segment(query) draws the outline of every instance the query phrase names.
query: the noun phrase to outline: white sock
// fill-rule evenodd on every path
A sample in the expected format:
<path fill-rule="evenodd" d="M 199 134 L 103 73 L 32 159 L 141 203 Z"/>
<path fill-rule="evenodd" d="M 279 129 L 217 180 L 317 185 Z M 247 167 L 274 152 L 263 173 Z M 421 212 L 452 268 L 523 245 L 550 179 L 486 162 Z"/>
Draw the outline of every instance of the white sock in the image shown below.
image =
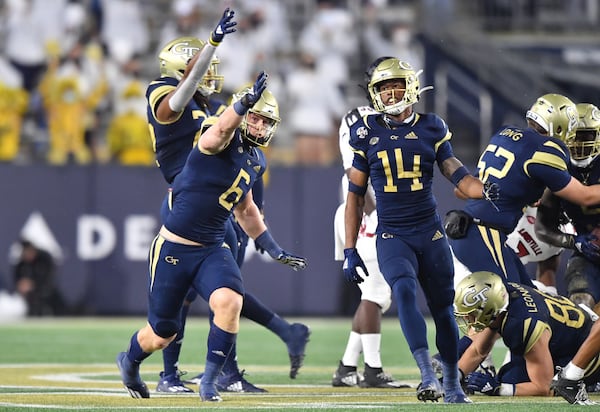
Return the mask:
<path fill-rule="evenodd" d="M 583 378 L 585 371 L 585 369 L 580 368 L 571 362 L 570 362 L 564 367 L 563 372 L 563 377 L 567 379 L 577 381 Z"/>
<path fill-rule="evenodd" d="M 364 362 L 373 368 L 381 368 L 382 366 L 381 358 L 380 354 L 381 334 L 363 334 L 359 336 L 361 336 L 363 351 Z"/>
<path fill-rule="evenodd" d="M 362 346 L 361 335 L 351 330 L 348 340 L 346 348 L 342 360 L 342 364 L 346 366 L 357 366 L 360 354 L 363 348 Z"/>

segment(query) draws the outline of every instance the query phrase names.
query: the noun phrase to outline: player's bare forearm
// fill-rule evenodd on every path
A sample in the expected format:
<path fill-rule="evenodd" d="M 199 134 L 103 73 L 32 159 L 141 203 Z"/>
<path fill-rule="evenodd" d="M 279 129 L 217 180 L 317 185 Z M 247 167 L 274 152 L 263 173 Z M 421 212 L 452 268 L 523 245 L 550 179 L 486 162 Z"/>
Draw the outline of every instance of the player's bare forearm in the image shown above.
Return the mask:
<path fill-rule="evenodd" d="M 234 209 L 234 214 L 238 222 L 246 234 L 253 239 L 254 239 L 264 232 L 267 228 L 264 222 L 261 212 L 252 199 L 251 193 L 249 193 L 242 202 L 237 205 Z"/>
<path fill-rule="evenodd" d="M 233 106 L 229 106 L 219 117 L 216 123 L 214 124 L 203 133 L 198 144 L 200 150 L 210 153 L 218 153 L 224 149 L 230 141 L 234 134 L 235 129 L 240 126 L 243 116 L 239 115 L 233 108 Z"/>
<path fill-rule="evenodd" d="M 346 200 L 345 217 L 345 248 L 352 248 L 356 247 L 356 242 L 364 209 L 364 196 L 360 196 L 353 192 L 349 192 Z"/>
<path fill-rule="evenodd" d="M 600 322 L 596 321 L 592 327 L 590 333 L 572 360 L 572 363 L 581 368 L 585 369 L 588 365 L 598 354 L 598 350 L 600 347 Z"/>
<path fill-rule="evenodd" d="M 471 175 L 467 175 L 461 179 L 457 187 L 462 194 L 469 198 L 478 199 L 483 197 L 483 182 L 477 178 Z"/>
<path fill-rule="evenodd" d="M 455 197 L 459 198 L 457 199 L 465 200 L 469 198 L 468 196 L 459 189 L 456 187 L 454 187 L 454 191 Z"/>
<path fill-rule="evenodd" d="M 450 157 L 442 162 L 440 165 L 440 169 L 442 173 L 449 181 L 453 182 L 458 190 L 458 193 L 455 189 L 455 195 L 460 199 L 471 198 L 477 199 L 483 197 L 483 183 L 477 178 L 467 173 L 467 171 L 461 161 L 455 157 Z M 460 172 L 461 170 L 464 172 L 459 174 L 464 176 L 458 181 L 454 181 L 459 179 L 453 176 L 457 171 Z"/>

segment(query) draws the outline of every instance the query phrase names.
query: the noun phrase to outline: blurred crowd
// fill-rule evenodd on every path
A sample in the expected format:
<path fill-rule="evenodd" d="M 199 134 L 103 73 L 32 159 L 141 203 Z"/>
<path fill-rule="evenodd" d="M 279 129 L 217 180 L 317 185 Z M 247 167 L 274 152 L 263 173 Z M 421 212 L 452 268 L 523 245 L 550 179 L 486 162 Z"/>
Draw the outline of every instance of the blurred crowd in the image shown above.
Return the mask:
<path fill-rule="evenodd" d="M 414 39 L 417 17 L 414 2 L 386 0 L 317 0 L 286 2 L 274 0 L 215 1 L 203 0 L 5 0 L 0 11 L 0 161 L 18 164 L 46 163 L 51 165 L 109 163 L 137 166 L 154 166 L 154 156 L 146 120 L 145 90 L 148 83 L 159 75 L 157 53 L 167 42 L 177 37 L 191 35 L 205 40 L 225 7 L 233 7 L 239 30 L 219 46 L 220 73 L 225 76 L 223 99 L 254 79 L 257 72 L 264 69 L 270 74 L 270 87 L 281 103 L 283 122 L 272 148 L 271 163 L 325 166 L 338 162 L 337 131 L 340 120 L 346 111 L 364 100 L 358 84 L 362 82 L 362 71 L 369 62 L 380 55 L 392 55 L 408 60 L 415 67 L 422 67 L 422 53 Z"/>

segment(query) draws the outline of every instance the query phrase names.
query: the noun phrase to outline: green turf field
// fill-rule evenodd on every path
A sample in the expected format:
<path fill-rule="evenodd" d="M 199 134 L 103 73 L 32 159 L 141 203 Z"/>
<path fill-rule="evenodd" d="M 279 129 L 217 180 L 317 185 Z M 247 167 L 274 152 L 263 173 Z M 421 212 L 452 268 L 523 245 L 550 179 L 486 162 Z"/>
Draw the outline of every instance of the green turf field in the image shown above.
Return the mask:
<path fill-rule="evenodd" d="M 145 361 L 142 367 L 142 375 L 152 392 L 150 399 L 132 399 L 121 385 L 114 359 L 118 352 L 126 349 L 131 334 L 146 322 L 141 318 L 49 318 L 10 324 L 0 324 L 0 411 L 46 410 L 63 411 L 188 411 L 203 410 L 238 411 L 244 410 L 265 411 L 313 410 L 332 411 L 361 410 L 369 411 L 430 410 L 475 411 L 558 411 L 588 408 L 569 405 L 560 398 L 509 398 L 473 396 L 474 405 L 423 404 L 417 401 L 414 389 L 387 390 L 331 387 L 331 377 L 343 352 L 349 331 L 350 319 L 300 319 L 311 327 L 312 333 L 304 366 L 296 380 L 289 379 L 287 353 L 284 344 L 274 335 L 265 329 L 247 321 L 242 322 L 238 345 L 239 367 L 247 370 L 249 381 L 268 390 L 265 394 L 222 393 L 224 402 L 217 404 L 202 403 L 196 395 L 160 395 L 154 392 L 159 373 L 162 369 L 162 357 L 158 352 Z M 382 357 L 387 370 L 396 378 L 414 385 L 418 384 L 418 372 L 396 320 L 386 318 L 383 327 Z M 180 367 L 192 376 L 202 370 L 206 342 L 207 320 L 189 319 Z M 498 349 L 494 354 L 498 364 L 503 353 Z M 600 396 L 592 395 L 593 400 L 600 401 Z"/>

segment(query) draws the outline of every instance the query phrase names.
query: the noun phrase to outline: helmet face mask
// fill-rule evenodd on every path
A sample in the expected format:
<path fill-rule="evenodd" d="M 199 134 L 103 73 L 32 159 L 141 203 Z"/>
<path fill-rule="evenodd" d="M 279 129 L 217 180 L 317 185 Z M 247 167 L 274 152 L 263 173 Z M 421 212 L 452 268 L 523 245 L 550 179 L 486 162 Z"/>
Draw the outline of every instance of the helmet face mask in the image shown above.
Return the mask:
<path fill-rule="evenodd" d="M 169 42 L 159 53 L 160 70 L 161 76 L 171 77 L 176 79 L 181 80 L 189 62 L 206 44 L 204 41 L 193 37 L 182 37 Z M 218 75 L 218 66 L 220 62 L 216 54 L 212 59 L 208 69 L 198 87 L 198 89 L 202 95 L 207 96 L 221 91 L 223 83 L 223 76 Z"/>
<path fill-rule="evenodd" d="M 575 134 L 575 129 L 577 125 L 577 110 L 575 104 L 567 97 L 557 94 L 547 94 L 538 98 L 526 114 L 526 118 L 536 123 L 546 131 L 548 136 L 557 138 L 565 142 Z"/>
<path fill-rule="evenodd" d="M 501 277 L 500 276 L 490 272 L 481 271 L 472 273 L 463 279 L 456 287 L 456 292 L 454 302 L 454 313 L 459 327 L 462 332 L 466 334 L 471 330 L 480 331 L 486 328 L 497 318 L 499 314 L 505 311 L 508 305 L 508 293 Z"/>
<path fill-rule="evenodd" d="M 267 147 L 272 139 L 280 122 L 278 102 L 270 91 L 265 90 L 258 101 L 245 114 L 239 127 L 242 138 L 248 141 L 253 145 L 263 147 Z M 237 101 L 243 96 L 251 90 L 251 88 L 245 88 L 233 96 L 233 101 Z"/>
<path fill-rule="evenodd" d="M 395 58 L 392 58 L 381 61 L 373 71 L 368 86 L 368 91 L 375 110 L 392 115 L 398 115 L 414 104 L 418 102 L 421 91 L 418 76 L 420 72 L 416 73 L 410 64 Z M 393 95 L 393 99 L 389 100 L 390 96 L 389 89 L 386 85 L 392 83 L 393 80 L 404 82 L 404 88 L 395 88 Z"/>
<path fill-rule="evenodd" d="M 595 105 L 588 103 L 577 104 L 578 118 L 578 122 L 575 135 L 571 138 L 566 140 L 566 144 L 569 149 L 571 156 L 571 163 L 578 167 L 588 167 L 600 152 L 600 111 Z"/>

